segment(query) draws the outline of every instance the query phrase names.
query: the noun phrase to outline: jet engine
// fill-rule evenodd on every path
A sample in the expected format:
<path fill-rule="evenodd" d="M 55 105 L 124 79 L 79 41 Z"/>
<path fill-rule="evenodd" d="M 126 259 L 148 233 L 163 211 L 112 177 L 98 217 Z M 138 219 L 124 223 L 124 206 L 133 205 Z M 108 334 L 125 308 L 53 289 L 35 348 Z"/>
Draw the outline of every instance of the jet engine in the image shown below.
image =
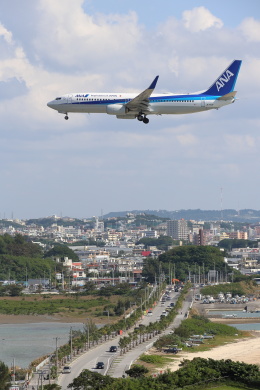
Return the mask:
<path fill-rule="evenodd" d="M 121 104 L 109 104 L 107 107 L 107 114 L 114 115 L 125 115 L 127 113 L 125 105 Z"/>

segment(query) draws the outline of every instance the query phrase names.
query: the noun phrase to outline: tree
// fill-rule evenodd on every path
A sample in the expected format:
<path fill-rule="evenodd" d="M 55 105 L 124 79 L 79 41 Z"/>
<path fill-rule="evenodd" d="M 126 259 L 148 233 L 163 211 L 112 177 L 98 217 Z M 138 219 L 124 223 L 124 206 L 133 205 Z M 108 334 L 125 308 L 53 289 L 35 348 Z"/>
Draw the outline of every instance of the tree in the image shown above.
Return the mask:
<path fill-rule="evenodd" d="M 62 388 L 62 387 L 55 383 L 51 384 L 48 384 L 43 386 L 43 390 L 61 390 Z"/>
<path fill-rule="evenodd" d="M 3 286 L 0 287 L 0 296 L 8 295 L 13 297 L 16 296 L 20 296 L 23 289 L 23 288 L 24 287 L 12 284 L 11 285 Z"/>
<path fill-rule="evenodd" d="M 102 375 L 98 373 L 94 372 L 92 372 L 89 370 L 83 370 L 79 376 L 73 380 L 73 382 L 69 384 L 68 388 L 70 388 L 74 390 L 99 390 L 108 385 L 109 385 L 109 388 L 113 388 L 113 384 L 115 380 L 115 379 L 110 377 L 106 375 Z"/>
<path fill-rule="evenodd" d="M 84 291 L 85 294 L 89 295 L 95 293 L 96 289 L 96 286 L 94 282 L 92 281 L 88 281 L 88 283 L 87 281 L 83 287 Z"/>
<path fill-rule="evenodd" d="M 223 248 L 231 252 L 232 248 L 244 248 L 248 247 L 253 248 L 257 248 L 258 246 L 258 242 L 256 241 L 241 239 L 223 239 L 218 243 L 218 247 Z"/>
<path fill-rule="evenodd" d="M 132 378 L 138 378 L 142 377 L 150 371 L 145 367 L 143 365 L 139 365 L 135 364 L 129 370 L 125 371 L 127 375 L 128 375 Z"/>
<path fill-rule="evenodd" d="M 33 258 L 36 257 L 42 257 L 42 251 L 41 247 L 37 244 L 32 243 L 29 238 L 25 237 L 20 234 L 16 234 L 14 238 L 10 236 L 11 235 L 5 234 L 0 238 L 0 254 L 9 254 L 15 256 L 25 256 Z"/>
<path fill-rule="evenodd" d="M 54 246 L 51 250 L 47 251 L 44 255 L 45 259 L 47 257 L 60 257 L 63 261 L 65 257 L 68 257 L 70 259 L 71 259 L 76 262 L 79 261 L 79 257 L 75 254 L 75 252 L 65 245 L 61 245 L 57 244 L 59 245 L 54 245 Z"/>
<path fill-rule="evenodd" d="M 0 361 L 0 390 L 7 390 L 9 386 L 10 380 L 10 373 L 8 368 L 4 363 Z"/>
<path fill-rule="evenodd" d="M 231 270 L 224 261 L 224 255 L 219 248 L 209 246 L 205 246 L 185 245 L 187 246 L 177 247 L 172 249 L 162 254 L 156 259 L 147 258 L 144 263 L 143 272 L 143 276 L 145 276 L 148 281 L 154 280 L 155 275 L 159 276 L 159 270 L 167 276 L 169 273 L 169 264 L 172 268 L 175 264 L 175 277 L 180 280 L 185 280 L 190 273 L 192 275 L 202 273 L 207 274 L 209 270 L 214 270 L 223 272 Z"/>

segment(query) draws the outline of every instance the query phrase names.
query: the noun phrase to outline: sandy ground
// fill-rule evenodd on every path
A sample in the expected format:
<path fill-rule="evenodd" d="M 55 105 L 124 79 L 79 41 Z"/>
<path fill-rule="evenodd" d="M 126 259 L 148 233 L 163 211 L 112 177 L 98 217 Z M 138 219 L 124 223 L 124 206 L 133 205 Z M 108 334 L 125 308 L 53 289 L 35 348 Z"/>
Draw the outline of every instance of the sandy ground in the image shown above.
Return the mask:
<path fill-rule="evenodd" d="M 177 355 L 175 361 L 167 366 L 171 371 L 175 371 L 179 369 L 180 362 L 184 359 L 191 360 L 197 357 L 206 358 L 204 359 L 211 358 L 217 360 L 225 359 L 230 359 L 236 361 L 243 362 L 249 364 L 256 364 L 260 366 L 260 331 L 256 331 L 258 332 L 253 332 L 253 337 L 222 346 L 216 347 L 209 351 L 191 353 L 181 353 Z"/>
<path fill-rule="evenodd" d="M 180 362 L 185 359 L 190 360 L 196 357 L 206 358 L 210 358 L 218 360 L 225 359 L 230 359 L 234 361 L 238 361 L 250 364 L 256 364 L 260 366 L 260 331 L 255 331 L 251 332 L 252 337 L 251 337 L 221 346 L 213 348 L 212 350 L 203 352 L 197 352 L 181 353 L 177 355 L 173 363 L 172 363 L 166 367 L 173 371 L 178 370 Z M 214 322 L 218 322 L 227 324 L 242 323 L 259 322 L 259 318 L 244 319 L 234 318 L 230 319 L 216 318 L 210 318 L 210 320 Z M 205 309 L 206 306 L 197 304 L 195 306 L 201 314 L 205 315 L 209 314 Z M 210 306 L 214 309 L 230 309 L 230 306 L 224 305 L 223 306 L 219 305 L 214 306 Z M 260 306 L 258 301 L 258 303 L 252 303 L 250 309 L 255 310 Z M 242 304 L 239 308 L 237 304 L 236 309 L 242 309 Z"/>

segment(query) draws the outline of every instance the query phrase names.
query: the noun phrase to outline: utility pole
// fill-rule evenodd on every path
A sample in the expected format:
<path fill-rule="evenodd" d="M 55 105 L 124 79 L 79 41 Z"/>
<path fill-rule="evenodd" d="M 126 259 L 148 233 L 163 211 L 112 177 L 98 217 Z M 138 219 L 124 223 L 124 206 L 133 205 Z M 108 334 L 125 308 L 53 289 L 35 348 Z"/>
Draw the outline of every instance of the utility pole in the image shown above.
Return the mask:
<path fill-rule="evenodd" d="M 70 357 L 71 362 L 72 360 L 73 349 L 72 336 L 72 327 L 70 327 L 70 351 L 71 349 Z"/>
<path fill-rule="evenodd" d="M 12 381 L 14 385 L 15 383 L 15 358 L 13 358 L 13 368 Z"/>
<path fill-rule="evenodd" d="M 88 351 L 90 347 L 89 340 L 89 323 L 87 318 L 87 324 L 86 322 L 87 330 L 87 341 Z"/>
<path fill-rule="evenodd" d="M 57 337 L 55 338 L 56 342 L 56 374 L 58 378 L 58 343 L 59 337 Z"/>

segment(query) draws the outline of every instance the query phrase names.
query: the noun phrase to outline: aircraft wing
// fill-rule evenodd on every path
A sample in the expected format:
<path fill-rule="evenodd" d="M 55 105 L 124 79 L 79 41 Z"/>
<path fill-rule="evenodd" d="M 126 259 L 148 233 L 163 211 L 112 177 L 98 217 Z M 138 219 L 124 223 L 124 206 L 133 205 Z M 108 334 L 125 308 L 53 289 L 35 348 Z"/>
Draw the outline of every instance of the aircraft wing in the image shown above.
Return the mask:
<path fill-rule="evenodd" d="M 149 87 L 127 103 L 126 104 L 125 106 L 128 111 L 133 111 L 142 112 L 147 110 L 149 105 L 149 98 L 153 91 L 156 85 L 159 76 L 156 76 L 154 80 Z"/>

